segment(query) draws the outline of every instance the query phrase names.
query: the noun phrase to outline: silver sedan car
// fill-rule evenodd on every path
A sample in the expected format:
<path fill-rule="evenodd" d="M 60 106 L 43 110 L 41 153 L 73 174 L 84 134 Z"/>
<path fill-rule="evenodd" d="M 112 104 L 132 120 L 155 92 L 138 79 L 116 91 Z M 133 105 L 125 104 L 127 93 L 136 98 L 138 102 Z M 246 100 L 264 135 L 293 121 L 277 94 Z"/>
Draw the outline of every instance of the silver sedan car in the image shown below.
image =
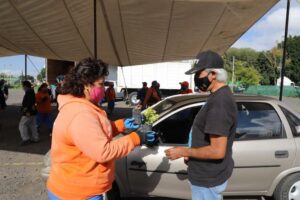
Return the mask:
<path fill-rule="evenodd" d="M 300 200 L 300 116 L 291 109 L 282 103 L 272 98 L 257 96 L 243 96 L 235 96 L 238 109 L 238 126 L 236 132 L 236 138 L 233 147 L 233 156 L 235 163 L 234 170 L 226 190 L 223 195 L 228 196 L 272 196 L 276 200 Z M 116 200 L 122 197 L 129 197 L 133 196 L 146 197 L 153 196 L 168 197 L 180 199 L 191 199 L 191 194 L 188 180 L 187 179 L 187 166 L 182 159 L 170 161 L 165 157 L 164 151 L 169 148 L 176 146 L 188 146 L 189 133 L 195 116 L 205 103 L 208 96 L 191 94 L 193 95 L 178 95 L 167 98 L 153 106 L 159 115 L 159 119 L 154 123 L 152 129 L 160 134 L 160 140 L 159 145 L 151 148 L 143 146 L 137 148 L 125 158 L 117 161 L 116 166 L 116 178 L 111 191 L 107 193 L 108 200 Z M 46 177 L 50 167 L 44 169 L 43 173 Z"/>

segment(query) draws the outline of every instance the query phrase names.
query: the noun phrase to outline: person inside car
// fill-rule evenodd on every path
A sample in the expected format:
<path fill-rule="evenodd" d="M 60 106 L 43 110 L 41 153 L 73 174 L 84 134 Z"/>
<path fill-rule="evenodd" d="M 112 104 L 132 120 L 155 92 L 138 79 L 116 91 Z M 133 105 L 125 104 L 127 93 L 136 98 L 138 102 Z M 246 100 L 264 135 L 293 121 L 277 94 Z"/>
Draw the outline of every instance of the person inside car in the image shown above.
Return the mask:
<path fill-rule="evenodd" d="M 237 107 L 232 93 L 230 89 L 226 84 L 227 74 L 224 68 L 224 64 L 222 59 L 217 53 L 210 51 L 200 53 L 197 57 L 198 61 L 193 68 L 186 72 L 186 74 L 195 74 L 194 78 L 195 84 L 200 90 L 211 92 L 206 104 L 198 113 L 195 118 L 192 127 L 190 142 L 190 147 L 174 147 L 165 151 L 166 155 L 171 161 L 182 157 L 186 158 L 188 166 L 188 176 L 191 186 L 192 196 L 192 200 L 220 200 L 222 192 L 226 189 L 227 183 L 233 171 L 234 163 L 232 156 L 232 147 L 235 136 L 237 121 Z"/>
<path fill-rule="evenodd" d="M 90 58 L 82 59 L 66 76 L 64 84 L 61 89 L 61 93 L 58 97 L 59 107 L 59 113 L 54 123 L 52 135 L 51 156 L 51 169 L 47 184 L 49 198 L 52 200 L 57 199 L 84 199 L 103 200 L 102 194 L 111 189 L 114 178 L 114 161 L 127 155 L 137 146 L 147 143 L 156 143 L 157 137 L 155 132 L 145 132 L 140 129 L 138 125 L 133 124 L 134 119 L 122 119 L 115 121 L 109 121 L 105 111 L 97 106 L 99 100 L 104 97 L 104 84 L 105 78 L 108 74 L 108 65 L 102 61 Z M 125 131 L 130 134 L 123 137 L 113 140 L 113 137 Z"/>

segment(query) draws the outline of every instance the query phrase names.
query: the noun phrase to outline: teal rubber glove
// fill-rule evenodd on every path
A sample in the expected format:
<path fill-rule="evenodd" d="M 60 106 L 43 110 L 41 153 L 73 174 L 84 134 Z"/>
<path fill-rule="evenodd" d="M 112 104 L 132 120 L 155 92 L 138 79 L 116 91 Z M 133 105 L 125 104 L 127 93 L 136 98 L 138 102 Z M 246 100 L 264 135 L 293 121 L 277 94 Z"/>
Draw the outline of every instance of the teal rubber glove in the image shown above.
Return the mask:
<path fill-rule="evenodd" d="M 155 146 L 158 142 L 158 134 L 156 132 L 152 131 L 146 131 L 146 132 L 140 129 L 139 128 L 136 132 L 139 136 L 140 137 L 141 145 L 145 144 L 146 146 L 151 147 Z"/>
<path fill-rule="evenodd" d="M 124 120 L 124 125 L 126 129 L 135 130 L 139 128 L 141 126 L 139 125 L 134 123 L 135 121 L 135 119 L 133 118 L 128 118 Z"/>

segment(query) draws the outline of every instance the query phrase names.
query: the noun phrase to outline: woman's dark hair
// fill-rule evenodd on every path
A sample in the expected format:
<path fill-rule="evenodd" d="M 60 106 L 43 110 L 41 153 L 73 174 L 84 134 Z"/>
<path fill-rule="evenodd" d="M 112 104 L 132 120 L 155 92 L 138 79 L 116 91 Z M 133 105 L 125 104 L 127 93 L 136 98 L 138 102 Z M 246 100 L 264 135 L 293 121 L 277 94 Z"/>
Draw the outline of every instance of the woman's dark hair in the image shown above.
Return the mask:
<path fill-rule="evenodd" d="M 91 58 L 86 58 L 82 60 L 75 66 L 75 67 L 71 69 L 67 75 L 65 76 L 64 83 L 62 87 L 62 94 L 70 94 L 77 97 L 83 97 L 84 95 L 84 86 L 87 85 L 92 85 L 95 81 L 104 76 L 108 76 L 108 65 L 101 60 L 99 58 L 99 60 Z"/>
<path fill-rule="evenodd" d="M 48 85 L 47 83 L 42 83 L 38 89 L 38 91 L 41 91 L 42 88 L 46 87 L 47 89 Z"/>

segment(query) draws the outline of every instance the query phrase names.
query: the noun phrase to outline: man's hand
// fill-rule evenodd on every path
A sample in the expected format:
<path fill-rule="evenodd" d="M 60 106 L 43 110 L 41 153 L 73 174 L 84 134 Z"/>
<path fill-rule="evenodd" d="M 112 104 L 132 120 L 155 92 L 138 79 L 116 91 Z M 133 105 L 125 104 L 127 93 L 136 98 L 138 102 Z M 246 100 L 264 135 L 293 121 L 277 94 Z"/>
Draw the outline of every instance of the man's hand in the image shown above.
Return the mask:
<path fill-rule="evenodd" d="M 166 157 L 171 160 L 175 160 L 182 157 L 187 157 L 188 148 L 182 147 L 176 147 L 169 149 L 165 150 Z"/>

